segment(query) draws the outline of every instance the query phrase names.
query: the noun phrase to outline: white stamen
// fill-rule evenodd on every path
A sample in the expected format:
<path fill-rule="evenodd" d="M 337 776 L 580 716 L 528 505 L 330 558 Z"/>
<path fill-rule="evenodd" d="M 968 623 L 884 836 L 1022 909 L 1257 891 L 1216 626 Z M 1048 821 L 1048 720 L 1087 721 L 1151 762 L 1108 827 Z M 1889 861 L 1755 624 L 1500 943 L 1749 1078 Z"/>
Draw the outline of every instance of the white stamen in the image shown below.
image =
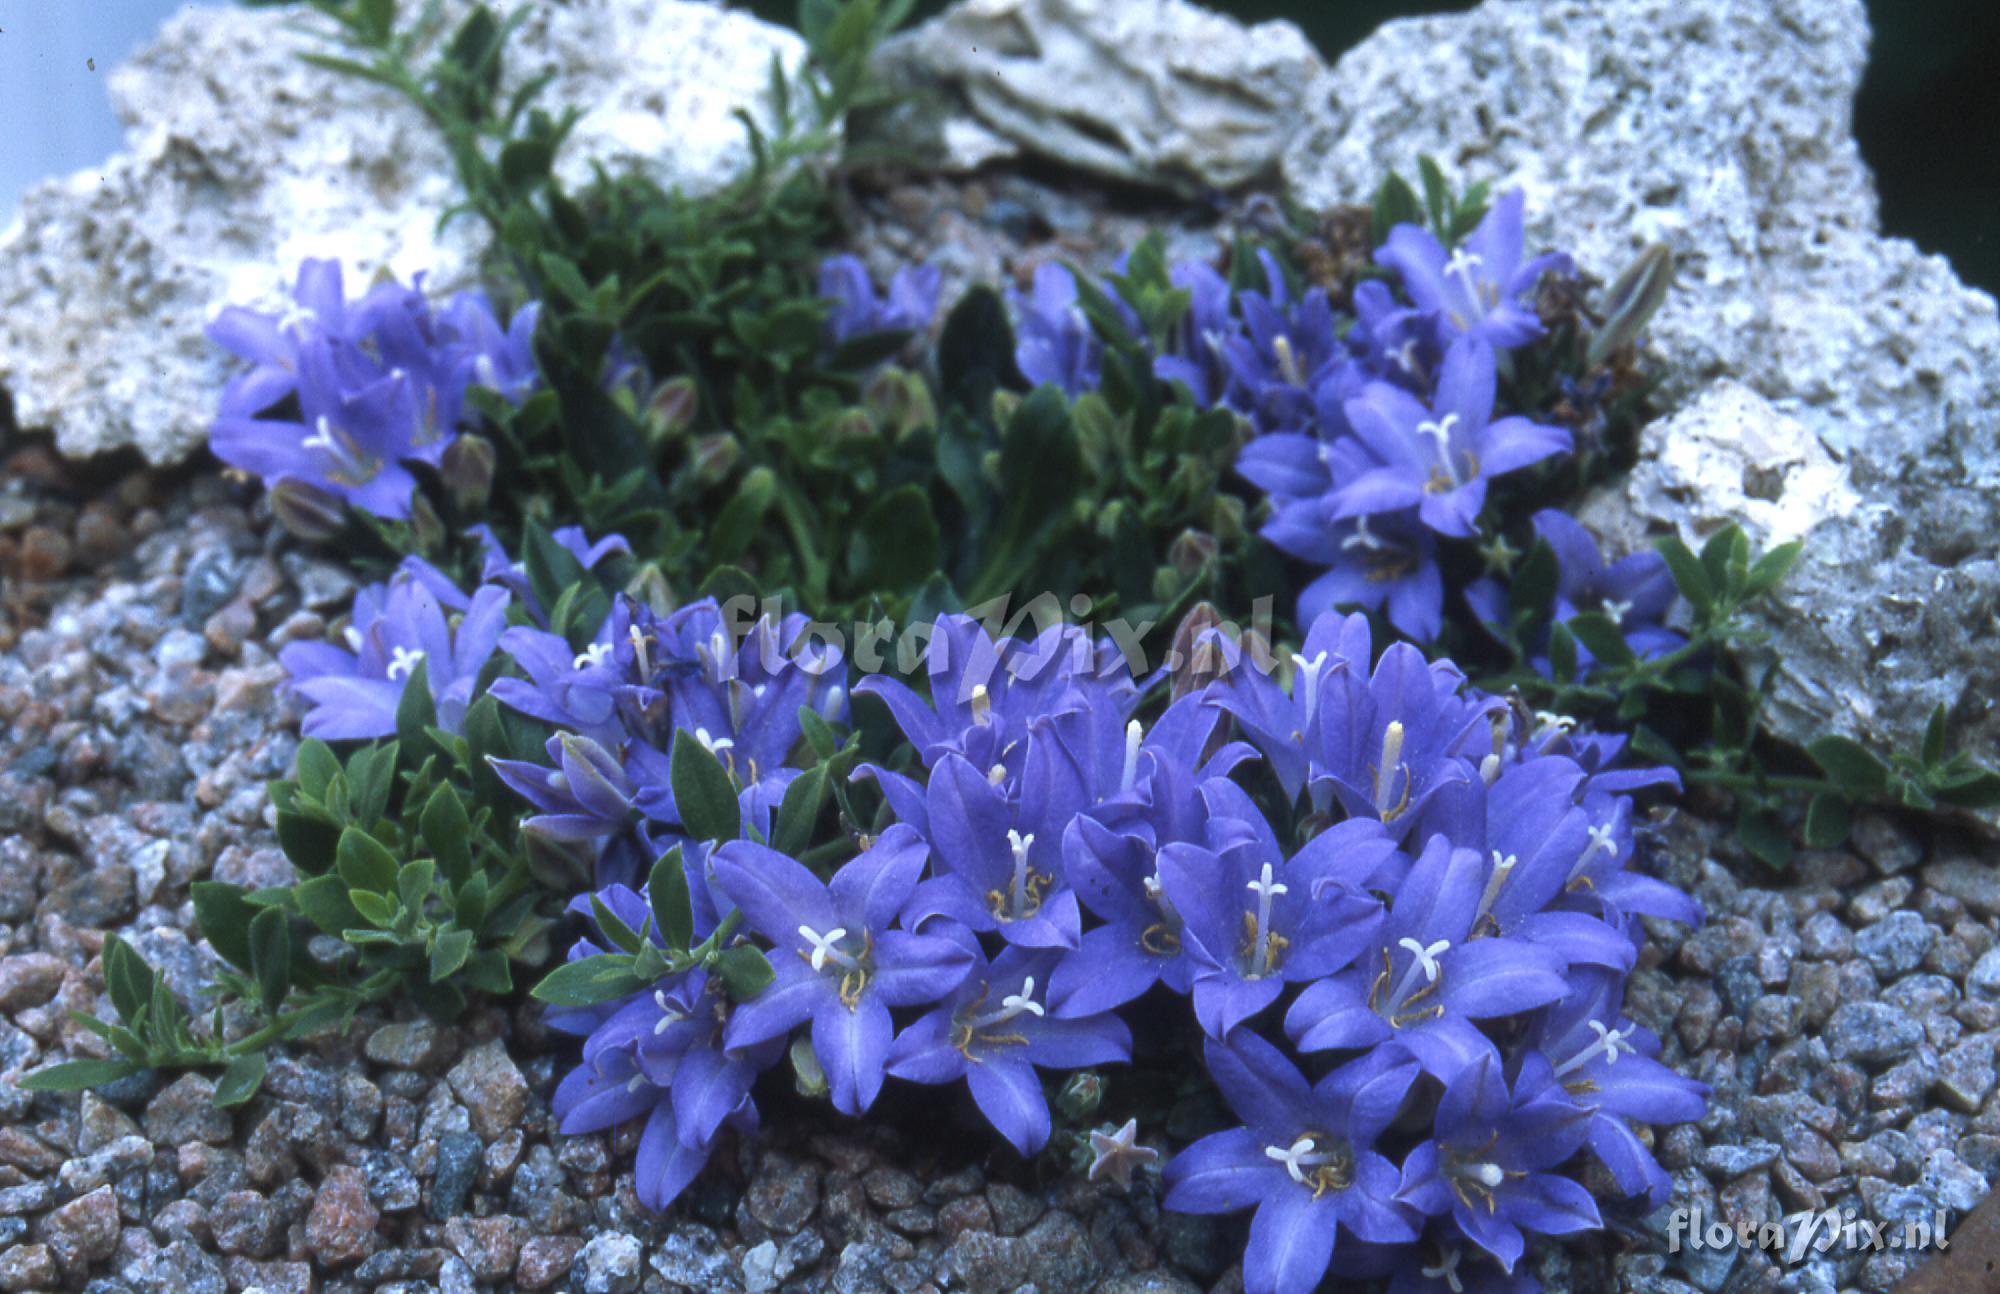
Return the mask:
<path fill-rule="evenodd" d="M 1435 983 L 1439 976 L 1438 956 L 1449 950 L 1452 945 L 1450 941 L 1440 939 L 1426 946 L 1411 938 L 1406 937 L 1399 940 L 1399 946 L 1410 951 L 1414 957 L 1413 970 L 1421 970 L 1428 982 Z"/>
<path fill-rule="evenodd" d="M 1421 1268 L 1422 1276 L 1431 1279 L 1440 1279 L 1444 1281 L 1450 1294 L 1463 1294 L 1464 1288 L 1463 1283 L 1457 1272 L 1461 1255 L 1459 1249 L 1454 1246 L 1445 1246 L 1441 1251 L 1438 1265 L 1426 1265 Z"/>
<path fill-rule="evenodd" d="M 1400 767 L 1405 734 L 1401 721 L 1391 721 L 1385 728 L 1376 772 L 1375 805 L 1379 813 L 1387 814 L 1392 807 L 1391 794 L 1395 785 L 1397 771 Z"/>
<path fill-rule="evenodd" d="M 987 779 L 990 785 L 998 786 L 1002 784 L 1008 775 L 1008 771 L 1003 763 L 996 763 L 988 770 Z"/>
<path fill-rule="evenodd" d="M 1505 1177 L 1504 1171 L 1495 1164 L 1482 1162 L 1466 1165 L 1466 1173 L 1489 1189 L 1496 1188 L 1501 1185 Z"/>
<path fill-rule="evenodd" d="M 397 646 L 392 648 L 392 658 L 386 668 L 386 677 L 390 680 L 405 678 L 412 674 L 417 664 L 425 659 L 425 653 L 420 649 L 414 649 Z"/>
<path fill-rule="evenodd" d="M 704 727 L 698 727 L 694 734 L 699 744 L 710 754 L 720 756 L 720 752 L 734 747 L 733 739 L 726 737 L 713 737 Z"/>
<path fill-rule="evenodd" d="M 1025 976 L 1020 992 L 1005 996 L 1002 1000 L 1002 1006 L 1010 1018 L 1015 1015 L 1025 1012 L 1040 1017 L 1046 1015 L 1043 1006 L 1033 1000 L 1035 981 L 1033 976 Z"/>
<path fill-rule="evenodd" d="M 636 1072 L 626 1084 L 626 1091 L 636 1093 L 646 1082 L 645 1075 Z"/>
<path fill-rule="evenodd" d="M 837 948 L 837 941 L 846 936 L 846 928 L 836 927 L 822 935 L 803 924 L 798 927 L 798 934 L 812 946 L 810 961 L 812 969 L 816 972 L 823 970 L 827 960 L 832 959 L 839 965 L 850 968 L 855 965 L 854 960 Z"/>
<path fill-rule="evenodd" d="M 1492 853 L 1494 869 L 1483 894 L 1475 918 L 1486 915 L 1490 910 L 1500 891 L 1518 860 L 1515 854 L 1502 855 L 1495 849 Z"/>
<path fill-rule="evenodd" d="M 656 989 L 654 996 L 655 1004 L 661 1012 L 661 1017 L 654 1027 L 655 1036 L 663 1033 L 673 1024 L 686 1019 L 687 1015 L 671 1006 L 668 1001 L 663 990 Z"/>
<path fill-rule="evenodd" d="M 1143 728 L 1139 721 L 1135 719 L 1128 722 L 1125 732 L 1124 757 L 1120 785 L 1121 792 L 1130 791 L 1136 778 L 1138 760 L 1144 736 Z"/>
<path fill-rule="evenodd" d="M 1272 864 L 1268 860 L 1262 863 L 1260 878 L 1246 883 L 1246 888 L 1257 894 L 1257 910 L 1255 914 L 1256 965 L 1260 970 L 1253 968 L 1253 975 L 1271 970 L 1272 944 L 1273 933 L 1270 920 L 1272 902 L 1275 897 L 1288 892 L 1288 887 L 1282 883 L 1274 881 Z"/>
<path fill-rule="evenodd" d="M 1604 1055 L 1606 1065 L 1613 1065 L 1621 1054 L 1634 1054 L 1637 1050 L 1629 1040 L 1632 1031 L 1623 1031 L 1608 1027 L 1598 1020 L 1589 1020 L 1588 1024 L 1597 1036 L 1597 1041 L 1555 1068 L 1554 1075 L 1559 1078 L 1582 1066 L 1600 1054 Z"/>
<path fill-rule="evenodd" d="M 1606 599 L 1601 604 L 1601 609 L 1614 625 L 1622 626 L 1625 618 L 1632 610 L 1634 603 L 1629 600 L 1612 600 Z"/>
<path fill-rule="evenodd" d="M 1451 431 L 1460 419 L 1456 413 L 1447 413 L 1440 420 L 1419 422 L 1417 432 L 1433 438 L 1438 459 L 1445 475 L 1453 485 L 1462 484 L 1451 451 Z"/>
<path fill-rule="evenodd" d="M 1267 1157 L 1283 1164 L 1294 1181 L 1304 1183 L 1307 1179 L 1303 1168 L 1309 1164 L 1309 1153 L 1314 1145 L 1311 1137 L 1300 1137 L 1289 1147 L 1267 1146 L 1264 1153 Z"/>
<path fill-rule="evenodd" d="M 643 680 L 649 677 L 651 672 L 646 637 L 637 625 L 630 625 L 628 629 L 628 638 L 633 648 L 639 677 Z"/>
<path fill-rule="evenodd" d="M 1502 762 L 1500 756 L 1496 754 L 1488 754 L 1482 758 L 1479 771 L 1482 782 L 1489 787 L 1494 784 L 1502 770 Z"/>
<path fill-rule="evenodd" d="M 1471 274 L 1474 268 L 1483 265 L 1483 258 L 1477 254 L 1460 247 L 1453 250 L 1444 268 L 1444 273 L 1448 275 L 1458 273 L 1468 288 L 1472 289 L 1475 284 Z"/>
<path fill-rule="evenodd" d="M 579 670 L 602 665 L 611 652 L 611 644 L 603 642 L 593 642 L 573 659 L 573 668 Z"/>
<path fill-rule="evenodd" d="M 1028 856 L 1035 837 L 1033 833 L 1024 834 L 1010 828 L 1007 833 L 1013 857 L 1013 876 L 1011 891 L 1012 912 L 1017 919 L 1025 914 L 1026 890 L 1029 872 Z"/>
<path fill-rule="evenodd" d="M 1387 542 L 1370 531 L 1368 525 L 1369 517 L 1366 513 L 1355 517 L 1356 528 L 1354 533 L 1344 537 L 1341 541 L 1343 551 L 1358 547 L 1365 548 L 1371 551 L 1380 551 L 1388 546 Z"/>
<path fill-rule="evenodd" d="M 1280 334 L 1273 341 L 1273 350 L 1278 362 L 1279 373 L 1285 382 L 1293 386 L 1305 386 L 1304 377 L 1299 366 L 1295 351 L 1288 336 Z"/>
<path fill-rule="evenodd" d="M 987 687 L 983 684 L 977 684 L 972 690 L 969 703 L 973 721 L 976 725 L 984 726 L 989 723 L 992 703 Z"/>
<path fill-rule="evenodd" d="M 1309 719 L 1316 711 L 1317 697 L 1321 673 L 1327 662 L 1327 652 L 1321 651 L 1308 661 L 1302 654 L 1293 654 L 1291 658 L 1296 670 L 1296 676 L 1302 684 L 1304 712 Z M 1294 687 L 1295 696 L 1301 695 L 1299 688 Z"/>

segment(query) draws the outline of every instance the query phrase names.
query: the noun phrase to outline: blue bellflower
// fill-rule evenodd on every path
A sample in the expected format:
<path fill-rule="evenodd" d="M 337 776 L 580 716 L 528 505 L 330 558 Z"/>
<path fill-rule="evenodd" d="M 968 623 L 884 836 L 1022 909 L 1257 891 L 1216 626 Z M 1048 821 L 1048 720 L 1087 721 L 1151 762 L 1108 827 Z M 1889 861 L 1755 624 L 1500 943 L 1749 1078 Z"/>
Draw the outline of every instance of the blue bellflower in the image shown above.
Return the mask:
<path fill-rule="evenodd" d="M 818 283 L 819 296 L 833 305 L 827 320 L 828 334 L 836 344 L 857 336 L 885 332 L 917 332 L 927 327 L 935 311 L 941 276 L 938 267 L 928 265 L 900 268 L 893 277 L 886 298 L 878 296 L 864 265 L 852 255 L 836 255 L 821 262 Z"/>
<path fill-rule="evenodd" d="M 1398 225 L 1375 259 L 1400 273 L 1405 290 L 1419 309 L 1431 314 L 1444 338 L 1471 337 L 1497 349 L 1513 349 L 1539 337 L 1544 330 L 1528 295 L 1546 272 L 1569 273 L 1569 257 L 1556 252 L 1524 262 L 1523 193 L 1517 188 L 1502 195 L 1460 247 L 1448 251 L 1433 234 L 1415 225 Z"/>
<path fill-rule="evenodd" d="M 913 829 L 897 824 L 824 883 L 800 863 L 764 846 L 738 840 L 718 847 L 711 863 L 719 884 L 743 914 L 744 923 L 771 941 L 775 980 L 756 997 L 737 1007 L 724 1039 L 739 1049 L 784 1036 L 810 1021 L 812 1043 L 837 1109 L 855 1116 L 867 1110 L 879 1092 L 893 1034 L 889 1007 L 921 1005 L 942 999 L 966 977 L 974 958 L 962 942 L 939 934 L 921 934 L 894 927 L 924 867 L 928 849 Z"/>
<path fill-rule="evenodd" d="M 1342 1234 L 1364 1242 L 1394 1244 L 1417 1238 L 1417 1214 L 1394 1198 L 1400 1184 L 1395 1166 L 1373 1147 L 1401 1109 L 1416 1075 L 1416 1066 L 1384 1049 L 1359 1058 L 1311 1086 L 1274 1046 L 1248 1031 L 1238 1031 L 1225 1043 L 1211 1039 L 1206 1046 L 1207 1067 L 1221 1093 L 1244 1126 L 1202 1138 L 1173 1158 L 1165 1169 L 1165 1208 L 1192 1213 L 1227 1213 L 1255 1207 L 1242 1273 L 1246 1294 L 1309 1294 L 1324 1277 Z"/>
<path fill-rule="evenodd" d="M 1047 1009 L 1048 984 L 1060 952 L 1007 947 L 989 964 L 969 937 L 964 942 L 973 955 L 973 968 L 946 1001 L 899 1033 L 887 1057 L 887 1073 L 910 1081 L 936 1085 L 964 1080 L 983 1115 L 1021 1155 L 1032 1155 L 1048 1142 L 1052 1121 L 1038 1068 L 1062 1070 L 1129 1061 L 1131 1040 L 1127 1025 L 1109 1013 L 1059 1018 Z"/>

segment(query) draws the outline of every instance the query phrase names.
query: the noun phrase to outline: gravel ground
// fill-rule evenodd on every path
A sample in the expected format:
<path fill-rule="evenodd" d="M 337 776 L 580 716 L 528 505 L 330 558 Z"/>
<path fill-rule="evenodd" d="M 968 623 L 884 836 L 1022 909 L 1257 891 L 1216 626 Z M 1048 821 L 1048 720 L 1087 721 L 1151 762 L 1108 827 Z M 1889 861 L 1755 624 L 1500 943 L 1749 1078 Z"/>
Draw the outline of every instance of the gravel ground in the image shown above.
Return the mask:
<path fill-rule="evenodd" d="M 426 1290 L 721 1291 L 1234 1294 L 1244 1222 L 1163 1216 L 1152 1177 L 1123 1193 L 1013 1158 L 946 1097 L 893 1092 L 889 1118 L 864 1127 L 780 1095 L 762 1135 L 738 1142 L 665 1218 L 647 1216 L 632 1197 L 628 1138 L 556 1136 L 546 1102 L 568 1055 L 527 1009 L 478 1014 L 454 1030 L 369 1016 L 347 1037 L 277 1058 L 261 1096 L 233 1114 L 212 1109 L 206 1077 L 142 1076 L 81 1096 L 34 1096 L 0 1081 L 0 1288 L 154 1292 Z M 264 781 L 286 772 L 296 745 L 296 710 L 280 695 L 276 650 L 346 604 L 351 577 L 280 539 L 244 490 L 208 472 L 87 479 L 31 447 L 0 467 L 0 1074 L 103 1050 L 68 1012 L 107 1012 L 97 953 L 115 930 L 193 999 L 216 965 L 193 929 L 187 885 L 203 877 L 272 885 L 289 874 L 265 819 Z M 1649 836 L 1656 869 L 1702 897 L 1711 919 L 1698 933 L 1660 925 L 1632 982 L 1630 1012 L 1666 1039 L 1666 1060 L 1712 1084 L 1716 1100 L 1703 1124 L 1666 1131 L 1657 1148 L 1684 1204 L 1731 1223 L 1832 1206 L 1881 1222 L 1969 1210 L 1999 1168 L 2000 877 L 1985 846 L 1887 819 L 1862 819 L 1851 852 L 1809 854 L 1783 877 L 1762 871 L 1692 804 L 1659 814 Z M 1050 253 L 1101 262 L 1144 224 L 1022 180 L 975 185 L 907 184 L 862 198 L 876 243 L 898 254 L 956 246 L 951 277 L 1017 275 Z M 1602 1235 L 1534 1252 L 1552 1291 L 1887 1290 L 1914 1259 L 1895 1251 L 1830 1254 L 1793 1267 L 1731 1248 L 1666 1254 L 1665 1215 L 1613 1217 Z M 1192 251 L 1213 229 L 1178 233 Z"/>

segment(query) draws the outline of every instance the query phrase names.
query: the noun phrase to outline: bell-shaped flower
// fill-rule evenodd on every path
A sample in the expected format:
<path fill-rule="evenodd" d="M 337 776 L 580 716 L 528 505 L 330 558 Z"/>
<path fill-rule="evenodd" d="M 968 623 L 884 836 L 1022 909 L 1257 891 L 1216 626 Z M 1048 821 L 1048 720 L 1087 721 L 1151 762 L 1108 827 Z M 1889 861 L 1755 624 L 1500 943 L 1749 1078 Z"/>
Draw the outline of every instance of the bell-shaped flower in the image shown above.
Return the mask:
<path fill-rule="evenodd" d="M 865 1112 L 879 1092 L 892 1033 L 889 1007 L 922 1005 L 942 998 L 963 980 L 974 959 L 962 943 L 939 934 L 920 934 L 893 927 L 915 887 L 929 851 L 914 830 L 898 824 L 837 871 L 829 884 L 783 853 L 746 841 L 732 841 L 715 850 L 711 865 L 721 887 L 742 913 L 744 922 L 772 942 L 771 962 L 777 978 L 756 997 L 738 1006 L 724 1037 L 731 1047 L 746 1047 L 785 1035 L 809 1021 L 814 1052 L 827 1077 L 834 1106 L 849 1115 Z"/>
<path fill-rule="evenodd" d="M 1696 1121 L 1705 1115 L 1709 1090 L 1705 1085 L 1680 1075 L 1658 1061 L 1659 1038 L 1621 1015 L 1625 984 L 1617 973 L 1595 968 L 1581 968 L 1573 973 L 1574 991 L 1544 1011 L 1532 1036 L 1540 1065 L 1532 1072 L 1559 1086 L 1569 1099 L 1588 1112 L 1587 1139 L 1592 1151 L 1627 1195 L 1646 1195 L 1653 1208 L 1665 1204 L 1672 1182 L 1632 1124 L 1670 1124 Z"/>
<path fill-rule="evenodd" d="M 1383 920 L 1381 904 L 1364 889 L 1394 867 L 1396 849 L 1376 821 L 1351 818 L 1320 833 L 1286 860 L 1269 825 L 1241 789 L 1227 780 L 1214 780 L 1201 787 L 1212 817 L 1230 823 L 1234 838 L 1216 849 L 1185 843 L 1170 844 L 1159 852 L 1158 869 L 1166 900 L 1180 916 L 1192 975 L 1194 1013 L 1210 1038 L 1226 1038 L 1238 1024 L 1274 1003 L 1288 983 L 1312 983 L 1345 967 L 1376 942 Z"/>
<path fill-rule="evenodd" d="M 1336 517 L 1350 517 L 1402 511 L 1414 507 L 1424 525 L 1448 537 L 1476 536 L 1488 481 L 1571 449 L 1571 435 L 1566 428 L 1538 424 L 1518 415 L 1492 421 L 1496 389 L 1495 353 L 1485 342 L 1468 338 L 1454 343 L 1446 353 L 1433 397 L 1426 403 L 1399 386 L 1376 381 L 1344 406 L 1356 436 L 1380 465 L 1343 484 L 1334 495 Z"/>
<path fill-rule="evenodd" d="M 833 306 L 827 318 L 827 333 L 834 344 L 862 335 L 885 332 L 917 332 L 927 327 L 936 309 L 941 273 L 937 266 L 927 265 L 900 268 L 893 277 L 886 298 L 878 296 L 865 266 L 851 254 L 827 257 L 819 266 L 818 295 Z"/>
<path fill-rule="evenodd" d="M 631 823 L 634 811 L 633 786 L 617 757 L 591 738 L 564 731 L 549 738 L 545 746 L 551 765 L 489 757 L 489 764 L 504 783 L 540 811 L 530 821 L 557 839 L 572 840 L 595 839 L 617 834 Z"/>
<path fill-rule="evenodd" d="M 1530 1052 L 1522 1077 L 1510 1092 L 1499 1057 L 1490 1047 L 1446 1079 L 1431 1138 L 1405 1157 L 1397 1200 L 1429 1216 L 1448 1216 L 1469 1239 L 1511 1273 L 1524 1249 L 1523 1231 L 1555 1236 L 1602 1226 L 1600 1215 L 1590 1193 L 1574 1179 L 1551 1172 L 1584 1144 L 1589 1116 L 1543 1078 L 1527 1072 L 1541 1058 Z"/>
<path fill-rule="evenodd" d="M 1224 1042 L 1208 1040 L 1205 1055 L 1210 1075 L 1243 1126 L 1205 1137 L 1175 1156 L 1165 1168 L 1165 1208 L 1188 1213 L 1227 1213 L 1255 1207 L 1242 1277 L 1247 1294 L 1308 1294 L 1322 1281 L 1341 1237 L 1376 1244 L 1407 1243 L 1418 1236 L 1416 1212 L 1394 1199 L 1399 1183 L 1396 1167 L 1373 1147 L 1402 1107 L 1416 1075 L 1415 1065 L 1385 1049 L 1357 1059 L 1311 1086 L 1274 1046 L 1245 1029 Z"/>
<path fill-rule="evenodd" d="M 1519 938 L 1491 934 L 1473 937 L 1473 927 L 1488 868 L 1477 852 L 1433 836 L 1399 886 L 1378 935 L 1350 968 L 1312 983 L 1290 1006 L 1285 1021 L 1286 1032 L 1303 1051 L 1367 1049 L 1395 1039 L 1431 1074 L 1444 1079 L 1492 1047 L 1473 1021 L 1518 1014 L 1560 999 L 1568 990 L 1562 955 Z"/>
<path fill-rule="evenodd" d="M 356 597 L 344 647 L 322 642 L 293 642 L 278 654 L 289 676 L 288 685 L 312 704 L 300 727 L 306 736 L 330 740 L 378 738 L 395 734 L 397 712 L 407 682 L 421 662 L 440 728 L 456 733 L 470 702 L 473 684 L 501 638 L 510 601 L 505 589 L 484 585 L 466 600 L 463 615 L 450 615 L 425 582 L 401 571 L 385 586 L 366 587 Z"/>
<path fill-rule="evenodd" d="M 1397 225 L 1375 259 L 1400 273 L 1405 291 L 1416 305 L 1433 316 L 1446 337 L 1472 337 L 1501 350 L 1516 348 L 1542 335 L 1543 328 L 1529 295 L 1544 273 L 1570 271 L 1569 257 L 1557 252 L 1524 261 L 1523 192 L 1514 188 L 1501 196 L 1461 246 L 1448 251 L 1434 235 L 1414 224 Z"/>
<path fill-rule="evenodd" d="M 1282 269 L 1269 251 L 1259 250 L 1267 286 L 1265 292 L 1243 291 L 1237 297 L 1243 320 L 1243 331 L 1222 340 L 1222 353 L 1230 374 L 1229 401 L 1254 422 L 1260 433 L 1295 432 L 1312 427 L 1317 414 L 1315 391 L 1331 370 L 1349 363 L 1348 353 L 1337 336 L 1333 314 L 1324 289 L 1311 288 L 1294 304 Z"/>
<path fill-rule="evenodd" d="M 1129 1061 L 1131 1040 L 1127 1025 L 1109 1013 L 1059 1019 L 1047 1007 L 1048 984 L 1061 952 L 1007 947 L 988 964 L 983 954 L 974 956 L 973 968 L 947 1000 L 901 1031 L 889 1052 L 886 1072 L 905 1080 L 934 1085 L 964 1080 L 986 1119 L 1024 1156 L 1033 1154 L 1048 1142 L 1052 1119 L 1037 1068 L 1062 1070 Z M 966 947 L 976 949 L 976 942 L 967 937 Z"/>

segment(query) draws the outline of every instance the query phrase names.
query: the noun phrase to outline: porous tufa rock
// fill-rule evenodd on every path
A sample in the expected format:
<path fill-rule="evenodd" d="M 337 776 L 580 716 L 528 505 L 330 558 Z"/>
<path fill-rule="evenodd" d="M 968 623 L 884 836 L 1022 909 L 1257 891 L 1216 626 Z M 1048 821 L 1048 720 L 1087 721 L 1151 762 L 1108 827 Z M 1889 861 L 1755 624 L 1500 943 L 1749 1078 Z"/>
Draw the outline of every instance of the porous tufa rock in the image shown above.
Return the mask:
<path fill-rule="evenodd" d="M 1239 186 L 1272 173 L 1298 121 L 1298 106 L 1324 65 L 1308 40 L 1289 22 L 1273 20 L 1249 27 L 1183 0 L 967 0 L 883 47 L 884 65 L 897 75 L 939 84 L 962 101 L 971 115 L 936 118 L 947 163 L 967 169 L 1017 149 L 1122 182 L 1189 192 Z"/>
<path fill-rule="evenodd" d="M 303 257 L 341 257 L 353 290 L 383 270 L 405 278 L 426 270 L 435 289 L 468 284 L 484 246 L 485 228 L 472 216 L 437 223 L 462 197 L 437 129 L 393 91 L 304 63 L 300 53 L 328 50 L 307 5 L 277 8 L 191 7 L 169 20 L 156 40 L 109 77 L 114 106 L 126 125 L 125 149 L 98 167 L 32 188 L 0 242 L 0 387 L 11 393 L 19 427 L 51 429 L 62 452 L 76 457 L 133 446 L 153 464 L 178 462 L 203 442 L 229 362 L 202 331 L 221 304 L 280 305 Z M 712 191 L 741 174 L 751 157 L 737 109 L 771 127 L 767 92 L 773 60 L 797 70 L 806 54 L 796 34 L 710 5 L 669 0 L 583 0 L 537 7 L 508 44 L 510 85 L 550 68 L 556 75 L 538 103 L 554 112 L 572 104 L 585 112 L 558 160 L 558 175 L 574 184 L 589 178 L 592 160 L 692 193 Z M 455 22 L 470 5 L 449 0 L 444 17 Z"/>
<path fill-rule="evenodd" d="M 1676 284 L 1646 335 L 1665 375 L 1659 398 L 1671 416 L 1643 431 L 1637 472 L 1587 509 L 1589 521 L 1632 542 L 1672 530 L 1697 543 L 1723 522 L 1740 522 L 1761 545 L 1803 538 L 1806 554 L 1762 617 L 1782 666 L 1767 715 L 1777 736 L 1797 743 L 1830 728 L 1885 750 L 1913 748 L 1935 703 L 1949 704 L 1961 740 L 1989 761 L 2000 744 L 2000 659 L 1987 647 L 2000 597 L 2000 317 L 1990 296 L 1962 285 L 1945 261 L 1880 233 L 1876 193 L 1852 136 L 1853 101 L 1866 61 L 1868 30 L 1861 0 L 1571 0 L 1526 5 L 1492 0 L 1467 14 L 1393 22 L 1342 58 L 1316 85 L 1284 166 L 1291 195 L 1316 209 L 1367 195 L 1391 166 L 1408 174 L 1418 153 L 1431 153 L 1459 177 L 1527 190 L 1531 245 L 1562 248 L 1607 281 L 1651 241 L 1666 242 L 1680 266 Z"/>

